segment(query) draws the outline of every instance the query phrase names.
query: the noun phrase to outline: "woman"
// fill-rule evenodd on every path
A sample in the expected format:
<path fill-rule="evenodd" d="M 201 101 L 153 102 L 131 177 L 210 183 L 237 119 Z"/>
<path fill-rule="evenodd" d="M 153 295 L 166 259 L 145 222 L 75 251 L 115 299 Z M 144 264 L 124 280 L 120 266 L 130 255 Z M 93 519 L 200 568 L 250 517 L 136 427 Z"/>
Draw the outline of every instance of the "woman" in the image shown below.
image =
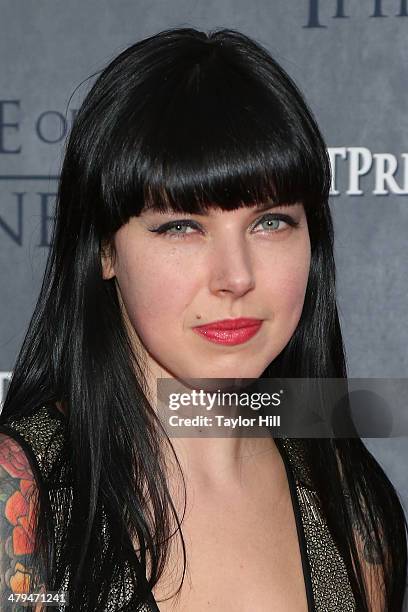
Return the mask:
<path fill-rule="evenodd" d="M 30 575 L 29 590 L 68 591 L 70 610 L 262 610 L 286 611 L 401 610 L 406 572 L 406 521 L 395 489 L 360 439 L 205 438 L 168 438 L 162 426 L 155 387 L 157 378 L 170 378 L 183 389 L 190 378 L 346 377 L 345 359 L 336 305 L 332 223 L 328 204 L 330 168 L 325 145 L 314 118 L 292 80 L 259 44 L 233 29 L 206 33 L 183 27 L 158 33 L 126 49 L 102 71 L 78 112 L 68 142 L 59 185 L 54 236 L 40 297 L 21 351 L 2 413 L 3 493 L 10 493 L 10 475 L 31 491 L 27 534 L 33 538 L 20 572 Z M 258 320 L 255 332 L 212 332 L 207 324 L 245 317 Z M 13 553 L 10 540 L 3 536 L 3 568 Z M 6 511 L 3 524 L 10 529 L 13 514 Z"/>

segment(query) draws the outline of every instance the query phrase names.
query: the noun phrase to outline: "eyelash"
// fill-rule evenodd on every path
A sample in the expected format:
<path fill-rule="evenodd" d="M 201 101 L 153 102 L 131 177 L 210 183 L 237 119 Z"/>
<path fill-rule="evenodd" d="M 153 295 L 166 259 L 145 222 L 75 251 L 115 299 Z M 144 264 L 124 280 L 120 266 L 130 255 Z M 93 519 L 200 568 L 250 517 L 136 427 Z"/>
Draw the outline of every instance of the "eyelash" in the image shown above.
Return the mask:
<path fill-rule="evenodd" d="M 150 228 L 149 231 L 170 237 L 175 237 L 183 239 L 192 234 L 182 233 L 176 233 L 172 234 L 167 232 L 171 229 L 178 226 L 187 227 L 191 227 L 194 229 L 199 229 L 199 225 L 195 222 L 191 220 L 186 219 L 184 220 L 178 220 L 164 224 L 155 228 Z M 263 222 L 271 220 L 272 221 L 282 221 L 295 228 L 299 226 L 299 222 L 295 221 L 291 216 L 283 214 L 266 214 L 257 221 L 254 227 Z M 283 230 L 276 229 L 269 232 L 272 233 L 276 233 Z"/>

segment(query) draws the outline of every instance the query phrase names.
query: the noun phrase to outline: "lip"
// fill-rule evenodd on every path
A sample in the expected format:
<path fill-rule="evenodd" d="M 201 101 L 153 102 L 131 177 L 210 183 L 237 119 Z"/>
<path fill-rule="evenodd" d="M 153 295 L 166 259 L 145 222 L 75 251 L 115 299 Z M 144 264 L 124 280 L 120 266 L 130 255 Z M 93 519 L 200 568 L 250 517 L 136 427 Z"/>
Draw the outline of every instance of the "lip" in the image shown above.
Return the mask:
<path fill-rule="evenodd" d="M 240 344 L 246 342 L 258 332 L 262 324 L 263 320 L 252 318 L 239 318 L 235 319 L 227 319 L 213 322 L 209 324 L 194 327 L 193 330 L 194 331 L 208 340 L 219 344 L 230 345 Z"/>
<path fill-rule="evenodd" d="M 230 319 L 226 319 L 212 322 L 208 324 L 201 325 L 194 328 L 203 330 L 205 329 L 228 330 L 233 330 L 250 327 L 256 325 L 260 325 L 262 322 L 262 320 L 256 318 L 240 317 L 241 318 Z"/>

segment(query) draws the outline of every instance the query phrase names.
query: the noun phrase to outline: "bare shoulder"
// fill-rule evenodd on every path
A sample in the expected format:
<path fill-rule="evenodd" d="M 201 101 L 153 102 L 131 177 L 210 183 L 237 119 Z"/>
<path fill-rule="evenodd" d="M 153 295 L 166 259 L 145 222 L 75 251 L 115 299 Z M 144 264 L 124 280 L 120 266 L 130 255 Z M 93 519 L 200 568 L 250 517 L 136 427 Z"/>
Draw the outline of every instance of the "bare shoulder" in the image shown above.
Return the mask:
<path fill-rule="evenodd" d="M 26 454 L 20 444 L 14 438 L 0 432 L 0 603 L 0 609 L 12 609 L 12 603 L 8 598 L 14 594 L 31 592 L 32 578 L 32 572 L 29 559 L 34 549 L 34 539 L 38 494 L 36 482 Z M 36 607 L 38 611 L 42 608 Z"/>

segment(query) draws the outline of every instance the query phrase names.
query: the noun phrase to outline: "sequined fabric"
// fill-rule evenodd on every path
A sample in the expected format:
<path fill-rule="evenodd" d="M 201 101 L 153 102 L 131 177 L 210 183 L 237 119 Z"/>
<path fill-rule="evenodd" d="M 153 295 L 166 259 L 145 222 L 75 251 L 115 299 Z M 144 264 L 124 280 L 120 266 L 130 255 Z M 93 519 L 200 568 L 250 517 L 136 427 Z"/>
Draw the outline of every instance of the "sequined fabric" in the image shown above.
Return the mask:
<path fill-rule="evenodd" d="M 311 579 L 314 595 L 316 611 L 321 612 L 332 611 L 345 612 L 352 612 L 356 610 L 354 596 L 348 578 L 346 567 L 343 560 L 334 544 L 326 524 L 318 510 L 318 504 L 315 493 L 298 485 L 298 493 L 301 509 L 302 519 L 305 532 L 307 551 L 311 568 Z"/>
<path fill-rule="evenodd" d="M 282 444 L 292 467 L 296 486 L 296 492 L 306 544 L 307 556 L 310 569 L 310 578 L 313 592 L 314 604 L 316 612 L 356 612 L 356 604 L 354 596 L 349 580 L 346 566 L 335 544 L 322 513 L 317 494 L 312 485 L 312 481 L 306 458 L 300 440 L 294 439 L 284 439 Z"/>
<path fill-rule="evenodd" d="M 283 439 L 280 445 L 291 467 L 294 479 L 297 505 L 301 519 L 301 527 L 303 531 L 308 569 L 305 576 L 306 583 L 310 583 L 313 601 L 309 606 L 311 612 L 355 612 L 356 607 L 345 564 L 334 542 L 321 511 L 318 497 L 313 487 L 306 459 L 302 448 L 301 441 L 293 439 Z M 44 487 L 49 498 L 55 527 L 57 546 L 57 557 L 59 553 L 58 542 L 62 541 L 65 525 L 61 519 L 60 509 L 62 496 L 71 495 L 68 478 L 64 483 L 64 466 L 69 464 L 66 448 L 65 417 L 53 406 L 43 406 L 28 416 L 22 416 L 8 421 L 7 428 L 10 434 L 18 433 L 17 439 L 22 439 L 29 448 L 37 466 L 37 470 L 43 481 L 42 485 L 46 485 L 53 474 L 58 473 L 61 477 L 60 487 Z M 133 583 L 125 565 L 120 580 L 113 580 L 108 603 L 101 612 L 158 612 L 158 608 L 153 599 L 152 604 L 134 605 Z M 55 612 L 69 610 L 69 606 L 52 607 Z M 66 573 L 61 591 L 67 587 L 69 577 Z M 104 538 L 109 536 L 106 521 L 103 528 Z M 301 548 L 303 544 L 301 537 L 300 542 Z"/>

